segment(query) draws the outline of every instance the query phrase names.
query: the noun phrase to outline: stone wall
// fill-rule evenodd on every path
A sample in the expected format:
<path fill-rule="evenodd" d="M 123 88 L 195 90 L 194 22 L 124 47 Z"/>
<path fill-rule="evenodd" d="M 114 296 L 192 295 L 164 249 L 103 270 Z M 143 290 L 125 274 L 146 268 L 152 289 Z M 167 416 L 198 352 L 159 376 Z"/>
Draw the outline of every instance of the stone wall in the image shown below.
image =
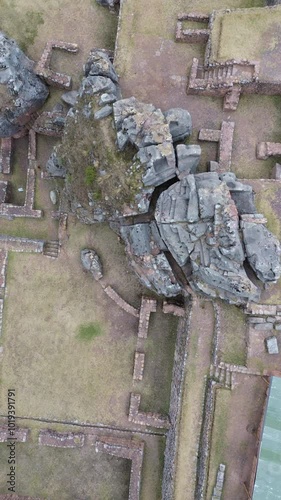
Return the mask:
<path fill-rule="evenodd" d="M 180 319 L 177 332 L 177 336 L 175 350 L 173 371 L 171 387 L 170 408 L 169 412 L 170 422 L 170 427 L 167 434 L 163 475 L 162 486 L 162 500 L 172 500 L 174 492 L 174 487 L 176 464 L 176 459 L 178 443 L 178 434 L 182 400 L 183 387 L 185 368 L 187 356 L 187 348 L 188 344 L 191 307 L 189 306 L 186 312 L 186 317 Z"/>
<path fill-rule="evenodd" d="M 102 452 L 110 454 L 114 456 L 131 460 L 131 469 L 129 491 L 129 500 L 139 500 L 140 496 L 141 478 L 142 465 L 144 450 L 144 442 L 131 439 L 127 439 L 108 436 L 104 436 L 96 440 L 96 452 Z"/>
<path fill-rule="evenodd" d="M 82 447 L 84 444 L 85 437 L 83 433 L 75 433 L 71 432 L 65 433 L 60 433 L 56 431 L 47 429 L 47 430 L 40 430 L 38 441 L 39 441 L 39 445 L 43 445 L 52 447 L 67 448 L 73 448 Z"/>

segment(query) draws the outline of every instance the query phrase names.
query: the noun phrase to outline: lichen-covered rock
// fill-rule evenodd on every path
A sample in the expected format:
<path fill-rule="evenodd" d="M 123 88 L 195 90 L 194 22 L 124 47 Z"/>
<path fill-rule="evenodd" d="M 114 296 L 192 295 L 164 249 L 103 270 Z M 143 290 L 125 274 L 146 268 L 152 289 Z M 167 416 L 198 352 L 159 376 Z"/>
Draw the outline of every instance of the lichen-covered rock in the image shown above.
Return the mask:
<path fill-rule="evenodd" d="M 54 149 L 49 158 L 46 164 L 46 170 L 48 174 L 52 177 L 54 177 L 65 178 L 66 174 L 66 170 L 64 166 L 63 166 L 59 157 L 58 157 L 56 149 Z"/>
<path fill-rule="evenodd" d="M 20 49 L 14 40 L 8 38 L 4 33 L 0 32 L 0 86 L 1 98 L 0 121 L 0 137 L 9 137 L 20 133 L 34 112 L 41 108 L 48 96 L 49 92 L 47 87 L 43 81 L 34 73 L 33 68 L 35 63 L 28 58 Z"/>
<path fill-rule="evenodd" d="M 169 126 L 169 129 L 172 136 L 174 142 L 181 141 L 188 137 L 192 131 L 192 122 L 190 113 L 186 110 L 181 108 L 172 108 L 167 111 L 163 113 Z"/>
<path fill-rule="evenodd" d="M 201 155 L 201 147 L 198 145 L 191 145 L 179 144 L 176 148 L 177 163 L 177 167 L 176 171 L 179 178 L 180 179 L 187 175 L 195 173 L 199 164 Z"/>
<path fill-rule="evenodd" d="M 243 222 L 242 230 L 245 247 L 246 255 L 249 263 L 259 279 L 264 283 L 271 282 L 275 282 L 280 278 L 281 272 L 280 258 L 281 254 L 280 242 L 278 240 L 263 224 L 251 222 Z"/>
<path fill-rule="evenodd" d="M 95 251 L 91 249 L 83 249 L 81 252 L 81 261 L 83 266 L 86 270 L 91 272 L 95 280 L 98 281 L 103 277 L 102 265 L 99 257 Z"/>
<path fill-rule="evenodd" d="M 106 50 L 102 49 L 93 49 L 90 54 L 85 66 L 85 77 L 92 76 L 102 76 L 110 78 L 114 83 L 118 83 L 118 77 L 115 70 L 113 65 L 110 60 L 109 56 Z"/>

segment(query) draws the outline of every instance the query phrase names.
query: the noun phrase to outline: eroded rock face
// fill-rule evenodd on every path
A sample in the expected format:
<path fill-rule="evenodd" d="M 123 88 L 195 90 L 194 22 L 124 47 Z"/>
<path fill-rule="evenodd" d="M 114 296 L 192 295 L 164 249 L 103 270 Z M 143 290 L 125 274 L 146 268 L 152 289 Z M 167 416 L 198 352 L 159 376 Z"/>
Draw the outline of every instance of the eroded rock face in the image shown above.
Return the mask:
<path fill-rule="evenodd" d="M 81 261 L 84 268 L 88 271 L 90 271 L 96 281 L 98 281 L 103 277 L 102 266 L 101 262 L 99 257 L 95 251 L 91 249 L 83 249 L 81 252 Z"/>
<path fill-rule="evenodd" d="M 212 298 L 220 298 L 232 304 L 241 304 L 259 300 L 260 289 L 250 280 L 243 267 L 247 259 L 259 279 L 265 283 L 276 281 L 281 275 L 280 258 L 280 245 L 278 241 L 263 224 L 264 220 L 260 214 L 253 213 L 245 216 L 241 206 L 242 214 L 239 215 L 236 205 L 232 197 L 236 192 L 247 194 L 250 201 L 252 197 L 252 188 L 237 181 L 234 174 L 219 174 L 215 172 L 198 174 L 189 174 L 162 192 L 158 199 L 154 215 L 156 222 L 123 227 L 120 234 L 126 243 L 126 250 L 137 273 L 148 287 L 160 294 L 168 296 L 178 295 L 180 288 L 177 280 L 166 256 L 168 251 L 185 276 L 186 280 L 194 291 Z M 169 283 L 163 279 L 162 263 L 157 262 L 159 258 L 166 260 L 165 276 L 169 276 Z M 252 200 L 246 205 L 251 207 Z"/>
<path fill-rule="evenodd" d="M 30 116 L 42 106 L 47 98 L 49 93 L 48 89 L 44 82 L 33 72 L 34 62 L 27 58 L 17 45 L 15 41 L 10 39 L 0 32 L 0 94 L 1 98 L 0 121 L 0 137 L 8 137 L 20 133 L 26 123 L 30 120 Z"/>

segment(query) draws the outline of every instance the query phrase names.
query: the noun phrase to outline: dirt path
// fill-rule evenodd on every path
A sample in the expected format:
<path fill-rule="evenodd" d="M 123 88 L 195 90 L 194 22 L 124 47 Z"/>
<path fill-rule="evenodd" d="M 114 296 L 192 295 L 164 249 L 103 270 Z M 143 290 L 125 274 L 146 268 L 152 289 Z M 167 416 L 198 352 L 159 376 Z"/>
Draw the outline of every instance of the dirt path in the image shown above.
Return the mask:
<path fill-rule="evenodd" d="M 179 434 L 179 445 L 177 459 L 177 470 L 175 488 L 175 500 L 193 500 L 195 488 L 198 447 L 201 429 L 202 419 L 202 408 L 204 400 L 206 378 L 209 372 L 211 350 L 214 326 L 214 312 L 212 302 L 195 299 L 192 305 L 190 328 L 190 335 L 183 396 L 182 410 Z"/>

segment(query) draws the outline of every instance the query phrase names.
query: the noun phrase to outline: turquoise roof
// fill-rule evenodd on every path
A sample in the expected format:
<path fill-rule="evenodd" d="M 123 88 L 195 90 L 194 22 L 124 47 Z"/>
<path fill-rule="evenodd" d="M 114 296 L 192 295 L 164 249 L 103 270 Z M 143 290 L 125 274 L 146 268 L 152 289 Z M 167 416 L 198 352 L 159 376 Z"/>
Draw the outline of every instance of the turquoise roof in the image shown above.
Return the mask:
<path fill-rule="evenodd" d="M 272 377 L 270 391 L 266 413 L 259 456 L 257 471 L 253 496 L 252 500 L 281 500 L 281 378 L 277 377 Z"/>

